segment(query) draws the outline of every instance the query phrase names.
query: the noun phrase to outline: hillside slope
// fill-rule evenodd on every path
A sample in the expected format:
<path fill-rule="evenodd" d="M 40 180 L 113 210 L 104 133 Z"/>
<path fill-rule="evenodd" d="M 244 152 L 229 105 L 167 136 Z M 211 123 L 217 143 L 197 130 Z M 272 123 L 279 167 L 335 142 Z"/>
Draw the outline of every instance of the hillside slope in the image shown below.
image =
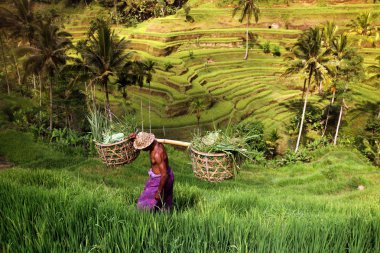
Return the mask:
<path fill-rule="evenodd" d="M 183 10 L 179 11 L 176 15 L 148 20 L 134 28 L 114 27 L 118 35 L 130 41 L 130 49 L 136 52 L 139 58 L 152 60 L 158 63 L 150 91 L 146 87 L 140 88 L 132 87 L 128 89 L 131 106 L 137 111 L 137 119 L 143 117 L 145 127 L 149 127 L 149 121 L 158 135 L 167 134 L 172 137 L 186 138 L 196 124 L 196 118 L 191 113 L 190 104 L 193 99 L 201 98 L 213 101 L 201 117 L 201 124 L 206 128 L 218 123 L 225 124 L 231 116 L 236 121 L 253 119 L 263 121 L 269 132 L 277 128 L 281 133 L 298 110 L 301 95 L 302 83 L 300 78 L 286 79 L 280 77 L 286 67 L 283 57 L 276 57 L 271 54 L 266 54 L 257 46 L 250 50 L 249 59 L 244 61 L 245 24 L 238 23 L 237 17 L 231 18 L 232 8 L 228 6 L 221 8 L 217 1 L 190 1 L 191 9 L 190 15 L 195 19 L 194 23 L 185 22 Z M 301 32 L 311 26 L 322 24 L 328 20 L 333 21 L 338 25 L 341 31 L 347 30 L 346 25 L 352 19 L 365 12 L 380 14 L 380 6 L 375 4 L 316 4 L 296 3 L 289 6 L 261 6 L 261 17 L 258 23 L 251 25 L 250 32 L 258 36 L 258 44 L 270 43 L 272 51 L 277 46 L 282 54 L 286 53 L 286 49 L 292 46 Z M 360 83 L 354 89 L 354 95 L 347 113 L 348 126 L 362 126 L 371 112 L 362 109 L 369 103 L 374 109 L 380 101 L 380 92 L 376 84 Z M 73 34 L 75 40 L 84 38 L 90 20 L 96 17 L 101 10 L 95 6 L 71 17 L 65 28 Z M 362 37 L 351 35 L 352 46 L 357 46 L 364 57 L 366 66 L 375 63 L 375 57 L 380 54 L 379 48 L 375 48 Z M 113 107 L 115 111 L 120 111 L 123 103 L 121 96 L 115 89 L 114 93 Z M 316 106 L 322 107 L 328 105 L 329 97 L 322 98 L 314 95 L 311 99 Z M 151 104 L 150 115 L 148 111 L 149 102 Z M 143 115 L 139 112 L 142 104 Z M 166 69 L 169 64 L 172 68 Z"/>

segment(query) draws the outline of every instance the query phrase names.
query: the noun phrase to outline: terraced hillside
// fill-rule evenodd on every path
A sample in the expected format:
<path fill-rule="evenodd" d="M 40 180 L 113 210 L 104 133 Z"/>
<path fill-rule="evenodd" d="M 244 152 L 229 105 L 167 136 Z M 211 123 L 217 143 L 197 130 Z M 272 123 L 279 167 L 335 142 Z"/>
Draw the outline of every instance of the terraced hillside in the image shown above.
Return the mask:
<path fill-rule="evenodd" d="M 282 56 L 278 57 L 264 53 L 256 44 L 250 51 L 248 60 L 243 60 L 245 40 L 245 25 L 238 22 L 237 18 L 231 18 L 232 8 L 218 8 L 214 1 L 189 1 L 193 8 L 189 14 L 195 19 L 195 23 L 186 23 L 183 12 L 179 11 L 176 15 L 149 20 L 133 28 L 127 28 L 120 26 L 114 27 L 118 35 L 130 41 L 130 49 L 136 52 L 138 58 L 151 59 L 158 64 L 150 88 L 128 87 L 129 102 L 125 103 L 118 91 L 114 88 L 112 101 L 114 110 L 119 111 L 126 106 L 133 107 L 136 111 L 138 119 L 143 118 L 145 128 L 151 126 L 159 135 L 168 134 L 172 137 L 186 139 L 196 125 L 196 117 L 191 113 L 190 102 L 198 98 L 205 99 L 206 110 L 201 114 L 201 124 L 205 127 L 228 122 L 230 118 L 237 121 L 254 119 L 261 120 L 266 126 L 268 132 L 274 129 L 283 130 L 288 121 L 298 110 L 293 106 L 301 100 L 302 81 L 298 78 L 285 79 L 280 76 L 286 66 Z M 346 29 L 345 25 L 361 13 L 368 12 L 380 15 L 380 5 L 372 4 L 340 4 L 323 6 L 306 4 L 294 4 L 294 6 L 280 6 L 262 7 L 260 22 L 251 26 L 250 32 L 258 37 L 257 44 L 269 42 L 272 50 L 276 45 L 282 54 L 294 43 L 301 32 L 308 27 L 323 23 L 328 20 L 335 21 L 339 26 L 341 31 Z M 348 112 L 350 123 L 354 125 L 357 120 L 364 121 L 360 108 L 366 104 L 380 104 L 380 90 L 374 86 L 366 84 L 357 84 L 351 105 L 353 109 Z M 103 11 L 93 7 L 71 17 L 66 26 L 67 30 L 73 34 L 75 40 L 84 38 L 90 20 Z M 373 64 L 376 56 L 380 54 L 380 49 L 372 47 L 380 46 L 379 42 L 369 43 L 362 41 L 360 51 L 365 58 L 365 65 Z M 326 105 L 329 100 L 315 95 L 310 99 L 320 106 Z M 362 38 L 352 35 L 352 44 L 357 45 Z"/>

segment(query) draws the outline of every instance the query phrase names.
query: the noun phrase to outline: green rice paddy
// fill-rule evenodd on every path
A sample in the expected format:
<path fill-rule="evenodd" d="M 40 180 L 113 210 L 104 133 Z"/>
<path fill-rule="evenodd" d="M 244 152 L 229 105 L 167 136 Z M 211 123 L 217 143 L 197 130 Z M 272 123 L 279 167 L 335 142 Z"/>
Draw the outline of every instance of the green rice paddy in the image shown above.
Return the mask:
<path fill-rule="evenodd" d="M 132 106 L 140 117 L 141 100 L 143 104 L 143 121 L 148 122 L 148 104 L 151 103 L 151 123 L 153 128 L 174 127 L 182 127 L 196 124 L 196 118 L 190 115 L 171 116 L 164 111 L 177 110 L 180 102 L 182 106 L 188 106 L 195 97 L 213 97 L 216 101 L 214 105 L 202 114 L 201 123 L 205 127 L 217 119 L 223 120 L 229 118 L 233 109 L 239 112 L 233 114 L 236 121 L 242 120 L 241 116 L 262 120 L 267 127 L 273 128 L 273 120 L 281 132 L 292 113 L 284 109 L 295 99 L 300 99 L 302 82 L 299 78 L 285 79 L 278 77 L 285 70 L 285 63 L 282 57 L 277 57 L 265 53 L 257 46 L 251 50 L 247 61 L 242 60 L 244 53 L 245 25 L 239 23 L 231 17 L 232 8 L 219 8 L 209 2 L 192 2 L 193 6 L 191 13 L 197 22 L 191 24 L 184 22 L 182 18 L 184 14 L 180 11 L 176 15 L 147 21 L 134 28 L 114 27 L 118 35 L 127 39 L 136 56 L 141 59 L 150 59 L 158 63 L 151 87 L 152 95 L 146 89 L 130 88 L 128 92 Z M 258 35 L 258 44 L 269 42 L 272 47 L 279 46 L 282 53 L 295 42 L 297 37 L 305 27 L 322 24 L 327 20 L 335 21 L 341 30 L 347 30 L 346 24 L 360 13 L 370 11 L 374 14 L 380 13 L 380 7 L 374 4 L 314 5 L 301 6 L 294 4 L 289 7 L 263 6 L 260 22 L 251 26 L 250 32 Z M 358 95 L 354 97 L 353 104 L 358 105 L 366 101 L 376 103 L 380 102 L 380 92 L 375 87 L 368 89 L 366 83 L 357 84 Z M 76 25 L 69 23 L 65 28 L 73 33 L 75 38 L 84 38 L 86 31 L 88 18 L 85 16 L 75 21 Z M 360 52 L 364 57 L 366 66 L 375 63 L 374 59 L 380 52 L 377 48 L 361 47 Z M 114 108 L 121 102 L 116 102 L 120 97 L 115 89 Z M 268 29 L 272 23 L 278 23 L 280 29 Z M 165 71 L 165 66 L 168 62 L 174 65 L 172 69 Z M 321 101 L 318 106 L 324 106 L 330 103 L 328 99 Z M 359 40 L 358 36 L 352 36 L 353 45 Z M 285 29 L 285 21 L 289 23 L 289 29 Z M 89 13 L 100 12 L 96 9 Z"/>

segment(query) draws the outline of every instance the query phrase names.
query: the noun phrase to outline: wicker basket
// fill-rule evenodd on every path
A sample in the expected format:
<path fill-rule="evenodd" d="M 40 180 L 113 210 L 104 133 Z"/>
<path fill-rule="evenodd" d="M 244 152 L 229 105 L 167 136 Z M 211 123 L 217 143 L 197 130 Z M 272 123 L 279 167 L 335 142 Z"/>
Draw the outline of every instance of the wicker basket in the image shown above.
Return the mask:
<path fill-rule="evenodd" d="M 232 178 L 234 177 L 233 161 L 231 157 L 228 156 L 224 153 L 205 153 L 197 151 L 191 148 L 191 154 L 192 166 L 195 176 L 203 180 L 206 180 L 210 182 L 217 182 Z"/>
<path fill-rule="evenodd" d="M 134 142 L 127 138 L 123 140 L 115 143 L 109 144 L 102 144 L 95 142 L 95 145 L 98 152 L 99 156 L 102 160 L 107 166 L 113 166 L 131 163 L 133 161 L 137 158 L 139 154 L 139 150 L 137 150 L 133 147 L 133 143 Z"/>

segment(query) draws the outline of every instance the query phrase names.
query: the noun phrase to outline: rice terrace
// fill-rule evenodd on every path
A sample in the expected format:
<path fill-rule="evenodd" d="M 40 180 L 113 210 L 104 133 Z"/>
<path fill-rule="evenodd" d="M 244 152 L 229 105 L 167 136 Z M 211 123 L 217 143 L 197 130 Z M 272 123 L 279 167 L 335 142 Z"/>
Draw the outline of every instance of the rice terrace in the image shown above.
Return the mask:
<path fill-rule="evenodd" d="M 56 0 L 0 0 L 0 252 L 380 252 L 380 2 L 376 0 Z"/>

